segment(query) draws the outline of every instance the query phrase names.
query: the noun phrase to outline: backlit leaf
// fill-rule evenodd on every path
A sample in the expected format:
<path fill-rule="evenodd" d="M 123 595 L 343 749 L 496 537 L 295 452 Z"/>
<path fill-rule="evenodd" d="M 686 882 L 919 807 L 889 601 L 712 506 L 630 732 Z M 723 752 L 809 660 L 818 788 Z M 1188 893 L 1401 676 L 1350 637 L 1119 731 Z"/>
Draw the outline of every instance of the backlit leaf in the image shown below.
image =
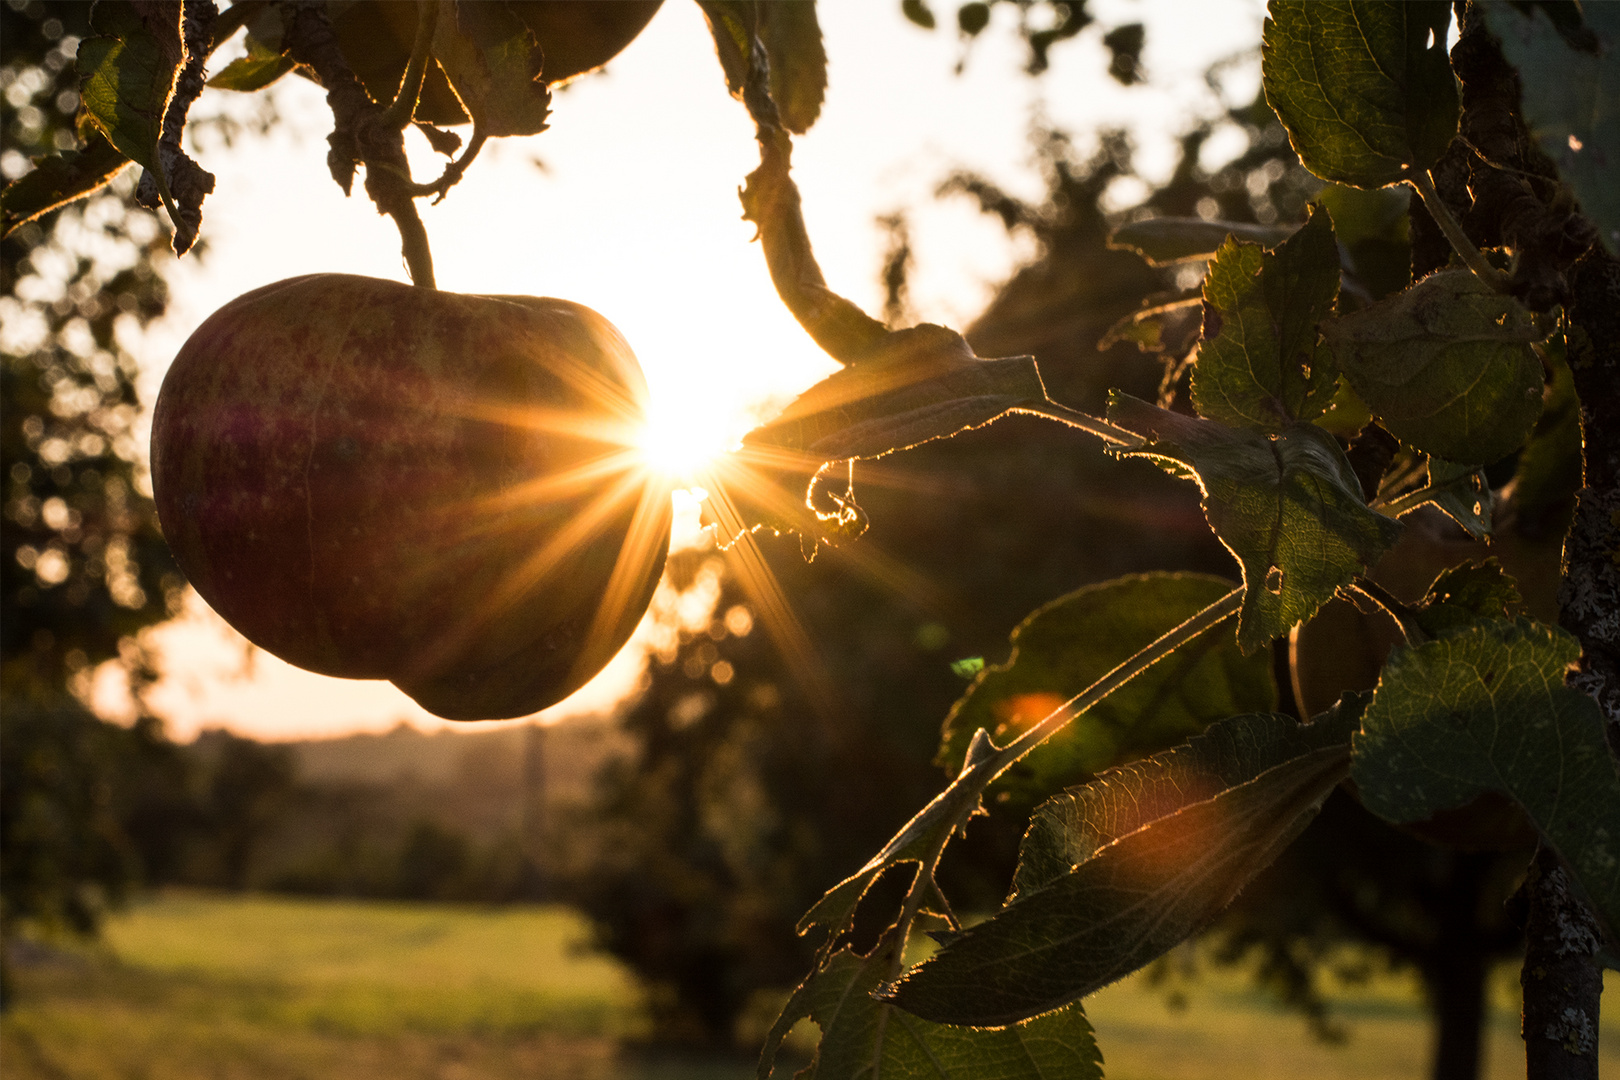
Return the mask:
<path fill-rule="evenodd" d="M 1209 259 L 1229 237 L 1269 247 L 1279 244 L 1295 232 L 1296 227 L 1206 220 L 1194 217 L 1158 217 L 1126 224 L 1113 231 L 1108 238 L 1108 247 L 1134 251 L 1151 265 L 1161 266 L 1184 261 Z"/>
<path fill-rule="evenodd" d="M 711 28 L 729 92 L 741 99 L 748 77 L 752 39 L 756 33 L 765 50 L 770 73 L 770 89 L 782 126 L 795 134 L 807 131 L 819 114 L 827 86 L 826 57 L 813 0 L 777 0 L 759 5 L 742 0 L 702 0 L 701 4 Z"/>
<path fill-rule="evenodd" d="M 1274 437 L 1164 410 L 1115 392 L 1109 406 L 1109 420 L 1150 440 L 1146 447 L 1116 451 L 1123 456 L 1144 456 L 1182 475 L 1192 475 L 1202 488 L 1204 513 L 1215 533 L 1242 565 L 1245 588 L 1238 633 L 1239 645 L 1247 653 L 1257 650 L 1313 614 L 1341 586 L 1375 562 L 1393 544 L 1400 531 L 1399 523 L 1369 510 L 1362 498 L 1360 484 L 1334 437 L 1314 424 L 1296 424 Z"/>
<path fill-rule="evenodd" d="M 1605 739 L 1604 718 L 1594 699 L 1564 684 L 1565 674 L 1581 653 L 1578 641 L 1566 631 L 1528 620 L 1479 622 L 1415 647 L 1397 649 L 1387 662 L 1355 743 L 1353 774 L 1363 804 L 1394 823 L 1418 821 L 1468 802 L 1486 792 L 1499 792 L 1515 800 L 1568 865 L 1612 935 L 1620 926 L 1620 775 Z"/>
<path fill-rule="evenodd" d="M 1482 620 L 1502 620 L 1523 614 L 1524 604 L 1513 578 L 1507 575 L 1494 557 L 1479 563 L 1465 563 L 1442 571 L 1430 586 L 1417 609 L 1416 620 L 1422 630 L 1435 638 L 1466 629 Z"/>
<path fill-rule="evenodd" d="M 895 935 L 890 933 L 867 958 L 842 949 L 799 987 L 767 1038 L 757 1075 L 768 1078 L 779 1046 L 793 1024 L 806 1016 L 819 1025 L 823 1033 L 813 1062 L 797 1076 L 802 1080 L 1054 1080 L 1100 1080 L 1103 1074 L 1094 1034 L 1078 1002 L 1045 1016 L 998 1030 L 953 1027 L 924 1021 L 871 997 L 895 967 Z"/>
<path fill-rule="evenodd" d="M 158 170 L 157 150 L 164 116 L 183 57 L 179 23 L 180 3 L 97 3 L 92 11 L 91 28 L 94 34 L 81 41 L 76 58 L 81 78 L 81 106 L 91 121 L 122 154 L 149 170 Z"/>
<path fill-rule="evenodd" d="M 1492 532 L 1492 510 L 1494 499 L 1484 473 L 1474 466 L 1460 465 L 1430 456 L 1428 462 L 1430 501 L 1476 538 L 1484 538 Z"/>
<path fill-rule="evenodd" d="M 1326 211 L 1313 206 L 1308 223 L 1273 251 L 1231 239 L 1222 244 L 1204 279 L 1203 336 L 1192 378 L 1192 402 L 1201 415 L 1229 424 L 1277 433 L 1296 421 L 1312 419 L 1323 412 L 1335 391 L 1337 377 L 1329 350 L 1321 344 L 1318 323 L 1332 315 L 1339 290 L 1340 264 L 1331 219 Z"/>
<path fill-rule="evenodd" d="M 1218 721 L 1182 745 L 1106 771 L 1090 783 L 1071 788 L 1043 803 L 1032 817 L 1023 841 L 1009 903 L 1063 878 L 1109 844 L 1157 820 L 1251 780 L 1282 762 L 1334 745 L 1348 746 L 1369 696 L 1352 694 L 1307 725 L 1272 712 L 1240 715 Z"/>
<path fill-rule="evenodd" d="M 460 0 L 442 11 L 436 25 L 432 53 L 479 132 L 492 137 L 531 135 L 546 130 L 551 98 L 542 73 L 544 54 L 532 31 L 504 5 Z"/>
<path fill-rule="evenodd" d="M 1540 146 L 1556 163 L 1561 177 L 1573 188 L 1584 214 L 1594 222 L 1611 252 L 1620 252 L 1620 111 L 1614 104 L 1620 100 L 1620 5 L 1604 2 L 1583 4 L 1579 12 L 1585 29 L 1579 49 L 1561 36 L 1538 5 L 1520 8 L 1500 0 L 1490 0 L 1484 6 L 1490 28 L 1499 37 L 1505 57 L 1522 73 L 1522 114 Z"/>
<path fill-rule="evenodd" d="M 731 523 L 712 505 L 705 512 L 720 526 L 725 543 L 739 532 L 763 526 L 833 543 L 852 535 L 839 520 L 856 520 L 864 530 L 864 518 L 837 519 L 852 504 L 852 494 L 830 494 L 838 505 L 812 510 L 822 490 L 816 483 L 827 463 L 881 455 L 986 424 L 1016 408 L 1046 402 L 1046 393 L 1033 357 L 979 360 L 956 331 L 927 324 L 887 334 L 875 354 L 813 385 L 770 422 L 749 434 L 716 475 L 735 511 Z"/>
<path fill-rule="evenodd" d="M 1541 410 L 1543 383 L 1542 368 L 1530 343 L 1540 338 L 1529 313 L 1513 299 L 1496 292 L 1467 269 L 1443 270 L 1365 309 L 1327 323 L 1322 329 L 1345 376 L 1390 432 L 1424 452 L 1464 465 L 1489 465 L 1522 446 Z"/>
<path fill-rule="evenodd" d="M 214 88 L 243 92 L 257 91 L 272 84 L 296 66 L 290 58 L 268 47 L 249 34 L 247 55 L 237 58 L 208 80 L 207 85 Z"/>
<path fill-rule="evenodd" d="M 1012 653 L 1006 663 L 985 668 L 946 718 L 938 761 L 952 772 L 959 770 L 974 732 L 983 727 L 1002 746 L 1156 638 L 1230 592 L 1232 583 L 1217 576 L 1153 572 L 1088 586 L 1046 604 L 1024 620 L 1011 634 Z M 1032 751 L 997 784 L 1026 804 L 1108 767 L 1182 741 L 1218 718 L 1274 708 L 1278 696 L 1269 655 L 1242 656 L 1229 629 L 1217 627 L 1179 649 L 1174 657 L 1142 673 Z"/>
<path fill-rule="evenodd" d="M 1458 131 L 1459 109 L 1456 83 L 1446 51 L 1451 6 L 1442 0 L 1272 0 L 1264 27 L 1262 53 L 1263 81 L 1267 99 L 1283 123 L 1304 166 L 1320 178 L 1364 188 L 1383 187 L 1433 165 Z"/>
<path fill-rule="evenodd" d="M 0 193 L 0 211 L 3 215 L 3 231 L 8 232 L 17 226 L 65 204 L 86 196 L 106 185 L 132 162 L 98 133 L 88 143 L 84 149 L 35 158 L 35 168 L 9 184 Z"/>
<path fill-rule="evenodd" d="M 954 936 L 936 956 L 912 969 L 896 985 L 889 999 L 908 1012 L 939 1023 L 990 1025 L 1012 1023 L 1070 1003 L 1144 966 L 1204 926 L 1307 825 L 1323 800 L 1348 772 L 1350 748 L 1339 743 L 1291 757 L 1240 784 L 1160 818 L 1106 846 L 1067 875 L 1011 903 L 991 919 Z"/>

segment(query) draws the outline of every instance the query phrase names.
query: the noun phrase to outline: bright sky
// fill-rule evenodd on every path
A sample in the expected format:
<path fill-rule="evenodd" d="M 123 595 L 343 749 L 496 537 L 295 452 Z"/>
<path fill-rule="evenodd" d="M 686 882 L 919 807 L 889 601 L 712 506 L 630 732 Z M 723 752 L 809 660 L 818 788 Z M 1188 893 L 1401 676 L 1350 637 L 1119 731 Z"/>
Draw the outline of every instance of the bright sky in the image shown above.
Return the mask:
<path fill-rule="evenodd" d="M 422 208 L 442 289 L 558 296 L 594 307 L 618 326 L 636 351 L 652 388 L 655 412 L 698 434 L 733 443 L 754 421 L 836 367 L 800 330 L 774 295 L 751 226 L 741 221 L 736 189 L 759 161 L 745 109 L 729 98 L 697 5 L 668 0 L 643 34 L 607 68 L 554 95 L 552 129 L 528 140 L 493 140 L 444 204 Z M 976 42 L 962 75 L 953 74 L 962 49 L 954 31 L 922 31 L 902 19 L 899 0 L 822 0 L 819 12 L 830 63 L 828 99 L 816 127 L 796 141 L 794 164 L 811 236 L 829 284 L 876 314 L 882 305 L 878 277 L 885 242 L 874 219 L 903 207 L 909 214 L 916 261 L 910 296 L 920 318 L 962 327 L 1031 251 L 962 199 L 935 201 L 933 189 L 952 168 L 971 167 L 1030 200 L 1044 191 L 1026 139 L 1035 115 L 1072 133 L 1083 154 L 1100 128 L 1124 125 L 1137 143 L 1139 168 L 1152 179 L 1169 174 L 1177 136 L 1195 115 L 1215 115 L 1222 102 L 1203 81 L 1209 64 L 1258 46 L 1261 0 L 1092 1 L 1098 26 L 1053 50 L 1052 70 L 1036 80 L 1022 74 L 1026 52 L 1007 9 Z M 205 208 L 206 260 L 185 259 L 174 273 L 172 311 L 146 342 L 151 400 L 170 356 L 203 318 L 239 293 L 285 277 L 324 270 L 404 279 L 397 231 L 360 193 L 345 201 L 323 164 L 331 121 L 319 89 L 290 76 L 273 88 L 282 122 L 268 138 L 242 138 L 231 149 L 206 138 L 194 153 L 219 181 Z M 425 729 L 445 726 L 387 683 L 337 680 L 306 673 L 253 650 L 194 597 L 194 611 L 153 632 L 166 675 L 151 699 L 177 739 L 220 724 L 258 738 L 285 739 L 389 728 L 402 720 Z M 643 648 L 634 640 L 601 677 L 541 717 L 548 721 L 609 708 L 641 671 Z M 1123 88 L 1108 78 L 1100 29 L 1131 21 L 1147 23 L 1146 87 Z M 1258 55 L 1231 69 L 1223 84 L 1228 104 L 1250 101 L 1258 83 Z M 443 162 L 413 135 L 407 140 L 418 179 L 436 177 Z M 116 679 L 101 677 L 95 701 L 110 714 L 120 710 Z M 228 92 L 208 91 L 195 112 L 241 108 Z M 932 5 L 949 23 L 955 0 Z M 1217 137 L 1206 152 L 1237 149 Z"/>

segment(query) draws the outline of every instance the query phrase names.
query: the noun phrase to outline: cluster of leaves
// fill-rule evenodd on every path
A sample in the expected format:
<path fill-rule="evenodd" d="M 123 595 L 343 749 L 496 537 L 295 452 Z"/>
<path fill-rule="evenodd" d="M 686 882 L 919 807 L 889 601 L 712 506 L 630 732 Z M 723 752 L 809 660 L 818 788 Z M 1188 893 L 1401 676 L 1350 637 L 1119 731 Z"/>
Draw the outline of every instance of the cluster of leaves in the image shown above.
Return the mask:
<path fill-rule="evenodd" d="M 1298 228 L 1247 228 L 1199 219 L 1143 220 L 1118 238 L 1156 261 L 1207 261 L 1202 291 L 1189 305 L 1200 313 L 1188 414 L 1116 394 L 1103 422 L 1051 402 L 1030 359 L 982 361 L 944 327 L 861 333 L 833 354 L 848 365 L 746 439 L 739 465 L 766 479 L 810 475 L 806 497 L 741 503 L 722 492 L 716 517 L 729 537 L 763 523 L 833 543 L 865 528 L 850 488 L 817 507 L 828 463 L 875 457 L 1024 410 L 1071 424 L 1198 486 L 1208 524 L 1242 567 L 1243 585 L 1229 591 L 1196 579 L 1115 584 L 1057 600 L 1021 626 L 1008 664 L 984 671 L 947 722 L 945 759 L 958 776 L 858 873 L 828 893 L 799 924 L 826 934 L 815 965 L 767 1039 L 761 1076 L 791 1025 L 807 1016 L 823 1029 L 813 1075 L 851 1075 L 862 1066 L 903 1076 L 923 1066 L 965 1077 L 993 1062 L 1008 1076 L 1042 1074 L 1035 1044 L 1062 1055 L 1076 1076 L 1097 1073 L 1080 997 L 1145 964 L 1206 924 L 1308 824 L 1331 790 L 1352 776 L 1363 804 L 1390 822 L 1421 822 L 1488 796 L 1508 799 L 1563 861 L 1609 935 L 1620 925 L 1620 883 L 1612 838 L 1620 835 L 1620 781 L 1595 701 L 1563 683 L 1581 648 L 1564 630 L 1522 619 L 1516 586 L 1493 564 L 1447 571 L 1415 606 L 1403 603 L 1365 577 L 1402 535 L 1401 517 L 1431 504 L 1477 536 L 1491 531 L 1489 483 L 1483 472 L 1532 442 L 1546 392 L 1543 359 L 1562 348 L 1563 324 L 1515 299 L 1513 280 L 1474 246 L 1435 191 L 1430 172 L 1457 137 L 1461 107 L 1445 44 L 1452 14 L 1447 4 L 1277 4 L 1266 21 L 1264 88 L 1306 170 L 1337 185 Z M 1241 690 L 1241 661 L 1297 627 L 1346 588 L 1382 607 L 1403 634 L 1371 698 L 1348 696 L 1306 724 L 1269 714 Z M 971 930 L 959 926 L 933 874 L 948 843 L 977 810 L 981 794 L 1025 756 L 1025 798 L 1051 794 L 1048 761 L 1081 755 L 1099 778 L 1037 806 L 1005 908 Z M 1382 282 L 1366 220 L 1390 202 L 1364 194 L 1409 183 L 1457 249 L 1459 262 L 1410 284 Z M 912 882 L 897 918 L 868 953 L 849 942 L 863 896 L 886 871 L 908 867 Z M 1182 746 L 1130 763 L 1165 721 L 1199 733 Z M 908 936 L 927 922 L 943 923 L 936 955 L 908 966 Z M 1232 613 L 1238 617 L 1232 658 L 1216 662 L 1202 642 Z M 768 177 L 780 142 L 767 116 L 743 94 L 760 126 Z M 1131 322 L 1152 343 L 1169 312 L 1159 304 Z M 1375 461 L 1347 454 L 1345 439 L 1394 448 Z M 1330 204 L 1352 208 L 1352 234 L 1341 245 Z M 1385 488 L 1390 473 L 1417 468 L 1427 480 Z M 813 334 L 814 327 L 781 275 L 777 287 Z M 769 249 L 774 220 L 759 220 Z M 1177 717 L 1173 702 L 1200 706 Z"/>

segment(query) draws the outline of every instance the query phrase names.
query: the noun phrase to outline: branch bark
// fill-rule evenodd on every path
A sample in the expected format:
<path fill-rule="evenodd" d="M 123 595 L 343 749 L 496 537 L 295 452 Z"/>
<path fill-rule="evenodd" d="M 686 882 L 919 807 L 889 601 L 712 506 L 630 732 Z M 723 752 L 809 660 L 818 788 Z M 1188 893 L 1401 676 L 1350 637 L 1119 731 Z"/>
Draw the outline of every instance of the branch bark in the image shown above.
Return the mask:
<path fill-rule="evenodd" d="M 403 128 L 392 122 L 385 108 L 373 101 L 343 56 L 324 6 L 320 0 L 288 0 L 284 8 L 286 54 L 309 70 L 324 89 L 336 123 L 329 139 L 328 165 L 334 179 L 347 194 L 351 192 L 357 165 L 365 165 L 365 190 L 380 212 L 392 217 L 401 234 L 403 254 L 412 282 L 420 287 L 435 288 L 432 258 L 426 231 L 415 207 L 409 167 L 404 148 Z"/>
<path fill-rule="evenodd" d="M 1598 926 L 1591 913 L 1573 892 L 1571 881 L 1551 849 L 1542 848 L 1535 859 L 1527 885 L 1529 906 L 1525 963 L 1520 976 L 1525 998 L 1522 1026 L 1529 1080 L 1598 1080 L 1598 1004 L 1602 990 L 1602 972 L 1594 961 L 1599 942 Z"/>

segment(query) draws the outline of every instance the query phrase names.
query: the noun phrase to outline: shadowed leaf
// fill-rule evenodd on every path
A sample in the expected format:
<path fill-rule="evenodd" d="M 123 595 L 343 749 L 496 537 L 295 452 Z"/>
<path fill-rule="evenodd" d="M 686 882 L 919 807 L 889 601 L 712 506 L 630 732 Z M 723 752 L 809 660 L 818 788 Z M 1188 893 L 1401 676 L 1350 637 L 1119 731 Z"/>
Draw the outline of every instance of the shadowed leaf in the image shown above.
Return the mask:
<path fill-rule="evenodd" d="M 1612 935 L 1620 925 L 1620 775 L 1606 743 L 1602 713 L 1593 698 L 1564 684 L 1565 672 L 1580 657 L 1580 643 L 1564 630 L 1523 619 L 1489 621 L 1452 629 L 1443 637 L 1414 647 L 1397 649 L 1387 662 L 1355 743 L 1353 775 L 1365 806 L 1394 823 L 1422 820 L 1493 791 L 1514 798 L 1568 865 Z"/>
<path fill-rule="evenodd" d="M 798 1075 L 802 1080 L 1043 1080 L 1102 1080 L 1101 1058 L 1092 1029 L 1079 1003 L 1015 1026 L 994 1030 L 945 1026 L 911 1016 L 871 997 L 894 967 L 895 935 L 891 932 L 867 958 L 842 949 L 797 989 L 767 1038 L 757 1075 L 768 1078 L 779 1046 L 796 1021 L 808 1016 L 823 1029 L 814 1061 Z"/>
<path fill-rule="evenodd" d="M 1179 262 L 1212 258 L 1228 237 L 1269 247 L 1279 244 L 1295 232 L 1296 226 L 1275 226 L 1236 222 L 1211 221 L 1200 218 L 1176 217 L 1159 217 L 1126 224 L 1113 231 L 1108 240 L 1108 247 L 1134 251 L 1151 265 L 1161 266 Z"/>
<path fill-rule="evenodd" d="M 1008 904 L 1064 877 L 1109 844 L 1161 818 L 1251 780 L 1284 761 L 1334 745 L 1348 746 L 1369 695 L 1351 694 L 1307 725 L 1273 712 L 1241 715 L 1218 721 L 1185 744 L 1112 769 L 1043 803 L 1032 817 L 1020 850 L 1019 862 Z"/>
<path fill-rule="evenodd" d="M 33 170 L 7 185 L 0 193 L 0 207 L 5 232 L 65 204 L 86 196 L 106 185 L 133 162 L 97 133 L 82 150 L 53 154 L 35 159 Z"/>
<path fill-rule="evenodd" d="M 460 1 L 441 13 L 435 27 L 433 54 L 479 133 L 492 137 L 531 135 L 546 130 L 551 98 L 542 74 L 544 54 L 533 33 L 518 16 L 503 5 Z"/>
<path fill-rule="evenodd" d="M 248 35 L 248 54 L 234 60 L 206 82 L 210 87 L 241 92 L 254 92 L 269 86 L 297 66 L 290 58 Z"/>
<path fill-rule="evenodd" d="M 1192 378 L 1192 402 L 1201 415 L 1226 423 L 1276 433 L 1298 420 L 1310 420 L 1323 412 L 1337 388 L 1330 350 L 1321 344 L 1318 323 L 1332 315 L 1339 288 L 1339 254 L 1329 213 L 1313 206 L 1309 222 L 1272 252 L 1228 238 L 1210 265 L 1204 281 L 1204 332 Z"/>
<path fill-rule="evenodd" d="M 1070 1003 L 1144 966 L 1205 925 L 1300 832 L 1348 770 L 1349 748 L 1341 743 L 1288 758 L 1241 784 L 1175 811 L 1106 846 L 1067 875 L 1005 907 L 999 914 L 951 939 L 935 957 L 912 969 L 896 985 L 889 1000 L 920 1017 L 940 1023 L 987 1025 L 1012 1023 Z"/>
<path fill-rule="evenodd" d="M 1345 376 L 1390 432 L 1420 450 L 1462 465 L 1485 465 L 1501 459 L 1523 444 L 1542 409 L 1543 373 L 1531 343 L 1540 337 L 1529 314 L 1515 300 L 1497 293 L 1466 269 L 1444 270 L 1365 309 L 1327 323 L 1322 329 Z"/>
<path fill-rule="evenodd" d="M 830 495 L 837 505 L 812 511 L 821 490 L 817 482 L 828 462 L 875 457 L 986 424 L 1016 408 L 1048 401 L 1033 358 L 978 359 L 958 333 L 940 326 L 924 325 L 887 334 L 873 355 L 826 378 L 803 393 L 773 420 L 750 433 L 725 465 L 720 480 L 735 508 L 735 520 L 729 523 L 711 507 L 706 512 L 709 522 L 720 526 L 723 542 L 730 543 L 737 533 L 762 526 L 826 542 L 847 539 L 865 529 L 865 519 L 854 506 L 852 493 Z"/>
<path fill-rule="evenodd" d="M 1419 605 L 1416 615 L 1418 626 L 1432 637 L 1443 637 L 1459 630 L 1467 629 L 1480 620 L 1500 620 L 1523 614 L 1524 604 L 1513 578 L 1507 575 L 1494 557 L 1479 563 L 1466 563 L 1446 569 L 1437 576 Z"/>
<path fill-rule="evenodd" d="M 1245 590 L 1238 632 L 1239 646 L 1248 654 L 1312 615 L 1341 586 L 1375 562 L 1393 544 L 1400 531 L 1399 523 L 1369 510 L 1362 498 L 1360 485 L 1334 436 L 1311 424 L 1296 424 L 1273 437 L 1163 410 L 1116 392 L 1109 406 L 1109 420 L 1150 440 L 1145 448 L 1114 451 L 1122 456 L 1145 456 L 1178 475 L 1195 477 L 1203 494 L 1203 509 L 1213 531 L 1243 567 Z"/>
<path fill-rule="evenodd" d="M 1458 94 L 1446 51 L 1451 5 L 1441 0 L 1276 0 L 1269 5 L 1263 33 L 1262 68 L 1266 98 L 1284 125 L 1305 168 L 1321 178 L 1363 188 L 1380 188 L 1433 165 L 1458 131 Z"/>
<path fill-rule="evenodd" d="M 984 727 L 1002 746 L 1162 634 L 1230 592 L 1233 583 L 1210 575 L 1155 573 L 1122 578 L 1083 588 L 1046 604 L 1024 620 L 1011 634 L 1012 652 L 1006 663 L 985 668 L 946 718 L 938 761 L 953 773 L 959 769 L 975 731 Z M 1230 631 L 1217 627 L 1184 646 L 1171 658 L 1147 670 L 1039 746 L 997 783 L 999 788 L 1028 804 L 1082 777 L 1183 740 L 1222 716 L 1273 709 L 1278 696 L 1269 655 L 1242 656 Z"/>

